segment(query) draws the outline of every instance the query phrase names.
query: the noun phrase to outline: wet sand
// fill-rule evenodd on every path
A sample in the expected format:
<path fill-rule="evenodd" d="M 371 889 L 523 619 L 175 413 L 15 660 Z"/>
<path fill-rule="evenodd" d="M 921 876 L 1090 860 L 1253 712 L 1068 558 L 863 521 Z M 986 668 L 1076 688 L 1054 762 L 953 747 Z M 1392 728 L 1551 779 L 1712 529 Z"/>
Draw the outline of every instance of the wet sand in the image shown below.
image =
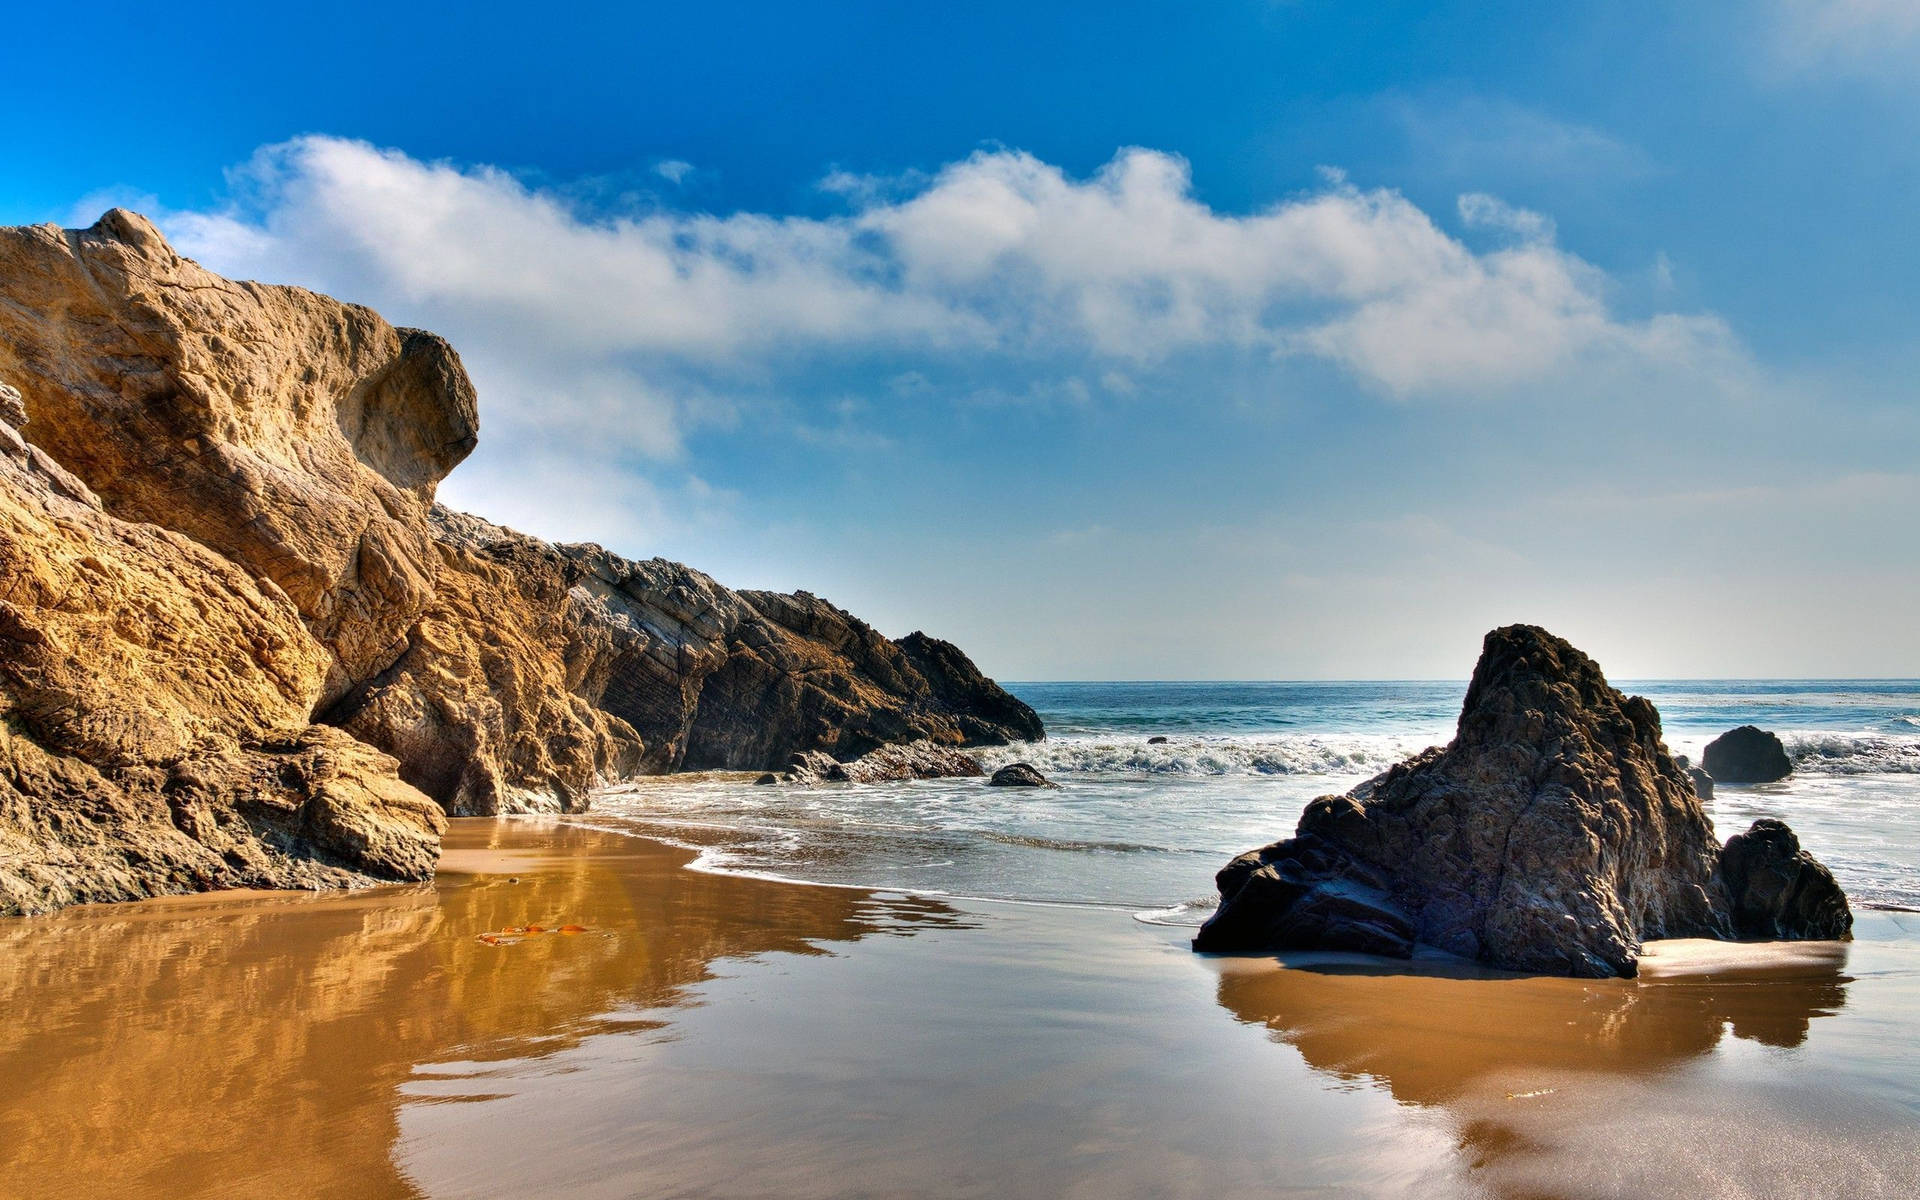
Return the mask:
<path fill-rule="evenodd" d="M 1390 968 L 1354 959 L 1223 959 L 1191 955 L 1183 931 L 1143 925 L 1114 910 L 942 901 L 690 872 L 686 851 L 573 826 L 525 821 L 456 821 L 436 883 L 342 895 L 220 894 L 0 921 L 0 1196 L 1193 1196 L 1315 1194 L 1439 1196 L 1920 1195 L 1920 917 L 1863 911 L 1856 943 L 1771 949 L 1662 944 L 1637 983 L 1498 978 L 1437 964 Z"/>

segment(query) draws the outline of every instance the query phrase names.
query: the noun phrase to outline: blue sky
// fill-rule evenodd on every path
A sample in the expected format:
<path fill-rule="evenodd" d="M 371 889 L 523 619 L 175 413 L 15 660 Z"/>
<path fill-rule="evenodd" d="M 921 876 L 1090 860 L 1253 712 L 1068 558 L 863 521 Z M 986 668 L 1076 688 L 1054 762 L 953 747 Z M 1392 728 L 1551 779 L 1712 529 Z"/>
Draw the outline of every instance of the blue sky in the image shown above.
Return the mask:
<path fill-rule="evenodd" d="M 1461 676 L 1490 624 L 1531 619 L 1573 638 L 1617 675 L 1920 675 L 1916 309 L 1920 309 L 1920 10 L 1901 0 L 1772 0 L 1688 4 L 1028 4 L 576 6 L 529 21 L 522 6 L 341 6 L 310 15 L 232 5 L 94 6 L 81 50 L 53 35 L 0 46 L 1 221 L 87 223 L 112 202 L 147 210 L 189 254 L 226 273 L 318 287 L 452 337 L 482 387 L 482 449 L 442 489 L 448 501 L 533 532 L 687 560 L 738 586 L 810 587 L 897 634 L 919 626 L 956 640 L 1003 678 Z"/>

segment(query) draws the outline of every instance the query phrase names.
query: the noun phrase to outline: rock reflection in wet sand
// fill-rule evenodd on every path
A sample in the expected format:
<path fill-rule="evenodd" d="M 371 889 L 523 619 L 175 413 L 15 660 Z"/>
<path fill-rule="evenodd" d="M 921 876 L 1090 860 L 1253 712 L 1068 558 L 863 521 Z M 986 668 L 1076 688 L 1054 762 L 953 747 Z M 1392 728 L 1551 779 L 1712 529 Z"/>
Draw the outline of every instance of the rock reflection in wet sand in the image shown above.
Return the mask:
<path fill-rule="evenodd" d="M 687 855 L 659 845 L 565 826 L 455 822 L 448 863 L 509 843 L 531 868 L 519 876 L 444 874 L 437 884 L 341 895 L 221 894 L 131 905 L 97 906 L 0 924 L 0 1147 L 0 1196 L 401 1196 L 419 1193 L 391 1164 L 399 1090 L 420 1062 L 450 1058 L 523 1059 L 557 1052 L 596 1032 L 653 1023 L 687 986 L 707 978 L 715 959 L 773 952 L 820 954 L 822 945 L 958 919 L 938 902 L 701 875 L 683 869 Z M 533 923 L 585 925 L 587 933 L 487 946 L 478 934 Z"/>
<path fill-rule="evenodd" d="M 1820 942 L 1746 948 L 1713 942 L 1655 944 L 1638 981 L 1506 977 L 1432 964 L 1388 967 L 1344 956 L 1299 956 L 1284 967 L 1271 960 L 1219 959 L 1218 1003 L 1240 1021 L 1263 1026 L 1331 1080 L 1384 1087 L 1396 1099 L 1449 1117 L 1471 1178 L 1496 1195 L 1518 1197 L 1660 1195 L 1920 1195 L 1920 1131 L 1913 1120 L 1914 1090 L 1881 1096 L 1844 1079 L 1844 1068 L 1864 1069 L 1872 1039 L 1843 1039 L 1796 1063 L 1819 1022 L 1842 1012 L 1850 999 L 1849 953 L 1865 958 L 1910 1013 L 1915 991 L 1911 957 L 1882 947 Z"/>

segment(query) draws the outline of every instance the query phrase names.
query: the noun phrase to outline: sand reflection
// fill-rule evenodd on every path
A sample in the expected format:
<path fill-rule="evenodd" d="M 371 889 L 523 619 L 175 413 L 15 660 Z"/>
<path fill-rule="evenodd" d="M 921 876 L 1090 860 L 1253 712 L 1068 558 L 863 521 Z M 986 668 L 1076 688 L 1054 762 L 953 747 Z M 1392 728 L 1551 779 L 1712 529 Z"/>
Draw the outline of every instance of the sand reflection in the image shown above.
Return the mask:
<path fill-rule="evenodd" d="M 1218 1001 L 1240 1021 L 1266 1026 L 1323 1075 L 1358 1086 L 1382 1086 L 1403 1103 L 1434 1109 L 1451 1118 L 1466 1166 L 1498 1196 L 1618 1195 L 1619 1175 L 1595 1165 L 1634 1160 L 1649 1186 L 1678 1182 L 1665 1173 L 1663 1134 L 1690 1145 L 1738 1099 L 1706 1066 L 1723 1043 L 1744 1041 L 1784 1052 L 1804 1045 L 1815 1022 L 1840 1012 L 1848 1001 L 1847 946 L 1835 942 L 1782 948 L 1719 948 L 1715 943 L 1670 943 L 1648 960 L 1639 981 L 1506 977 L 1436 966 L 1426 973 L 1325 957 L 1280 966 L 1271 960 L 1221 959 Z M 1633 1140 L 1608 1145 L 1614 1105 L 1638 1109 Z M 1718 1171 L 1692 1160 L 1688 1170 Z"/>
<path fill-rule="evenodd" d="M 570 827 L 455 823 L 447 866 L 484 866 L 521 874 L 447 874 L 434 886 L 315 897 L 231 894 L 89 909 L 0 923 L 0 1010 L 0 1195 L 401 1196 L 418 1194 L 391 1162 L 399 1090 L 418 1063 L 456 1056 L 477 1061 L 550 1055 L 596 1032 L 657 1024 L 718 959 L 775 952 L 818 955 L 825 945 L 959 919 L 940 903 L 689 873 L 681 851 Z M 587 933 L 490 947 L 477 934 L 532 923 L 585 925 Z"/>

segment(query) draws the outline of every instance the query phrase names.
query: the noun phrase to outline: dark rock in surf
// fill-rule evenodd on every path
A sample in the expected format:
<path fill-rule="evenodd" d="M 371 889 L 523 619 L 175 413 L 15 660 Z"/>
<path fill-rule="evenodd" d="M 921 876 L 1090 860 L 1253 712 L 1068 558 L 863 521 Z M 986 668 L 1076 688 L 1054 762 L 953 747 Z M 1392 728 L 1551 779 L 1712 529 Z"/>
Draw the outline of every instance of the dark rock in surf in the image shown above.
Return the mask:
<path fill-rule="evenodd" d="M 780 783 L 780 777 L 772 772 L 765 772 L 756 778 L 754 783 L 761 786 L 768 785 L 774 785 Z"/>
<path fill-rule="evenodd" d="M 1693 781 L 1696 794 L 1702 800 L 1712 799 L 1714 792 L 1714 779 L 1708 772 L 1698 767 L 1687 767 L 1687 772 Z"/>
<path fill-rule="evenodd" d="M 1307 805 L 1295 837 L 1236 859 L 1218 876 L 1222 905 L 1195 940 L 1197 950 L 1341 949 L 1406 956 L 1417 941 L 1491 966 L 1592 978 L 1635 974 L 1639 942 L 1659 936 L 1728 936 L 1732 928 L 1707 891 L 1720 848 L 1689 779 L 1663 747 L 1655 707 L 1610 687 L 1596 664 L 1566 642 L 1536 627 L 1510 626 L 1488 634 L 1452 743 L 1404 762 L 1371 783 L 1366 795 L 1325 796 Z"/>
<path fill-rule="evenodd" d="M 1147 739 L 1147 744 L 1152 745 L 1168 744 L 1169 740 L 1166 736 L 1154 736 Z"/>
<path fill-rule="evenodd" d="M 978 777 L 985 773 L 975 758 L 960 750 L 923 741 L 902 745 L 885 746 L 850 762 L 840 762 L 824 751 L 809 751 L 796 755 L 785 776 L 785 782 L 806 785 L 841 782 L 850 783 L 892 782 L 931 778 Z"/>
<path fill-rule="evenodd" d="M 1004 787 L 1057 787 L 1036 769 L 1029 764 L 1022 762 L 1005 765 L 995 771 L 989 781 L 989 786 Z"/>
<path fill-rule="evenodd" d="M 1747 833 L 1731 837 L 1721 852 L 1717 878 L 1726 895 L 1736 936 L 1745 939 L 1827 940 L 1844 938 L 1850 935 L 1852 917 L 1846 897 L 1828 869 L 1800 847 L 1797 837 L 1782 821 L 1764 818 L 1754 822 Z"/>
<path fill-rule="evenodd" d="M 1708 745 L 1702 755 L 1705 768 L 1715 781 L 1729 783 L 1759 783 L 1772 782 L 1786 777 L 1792 772 L 1792 763 L 1779 738 L 1775 734 L 1747 724 L 1727 732 Z"/>

